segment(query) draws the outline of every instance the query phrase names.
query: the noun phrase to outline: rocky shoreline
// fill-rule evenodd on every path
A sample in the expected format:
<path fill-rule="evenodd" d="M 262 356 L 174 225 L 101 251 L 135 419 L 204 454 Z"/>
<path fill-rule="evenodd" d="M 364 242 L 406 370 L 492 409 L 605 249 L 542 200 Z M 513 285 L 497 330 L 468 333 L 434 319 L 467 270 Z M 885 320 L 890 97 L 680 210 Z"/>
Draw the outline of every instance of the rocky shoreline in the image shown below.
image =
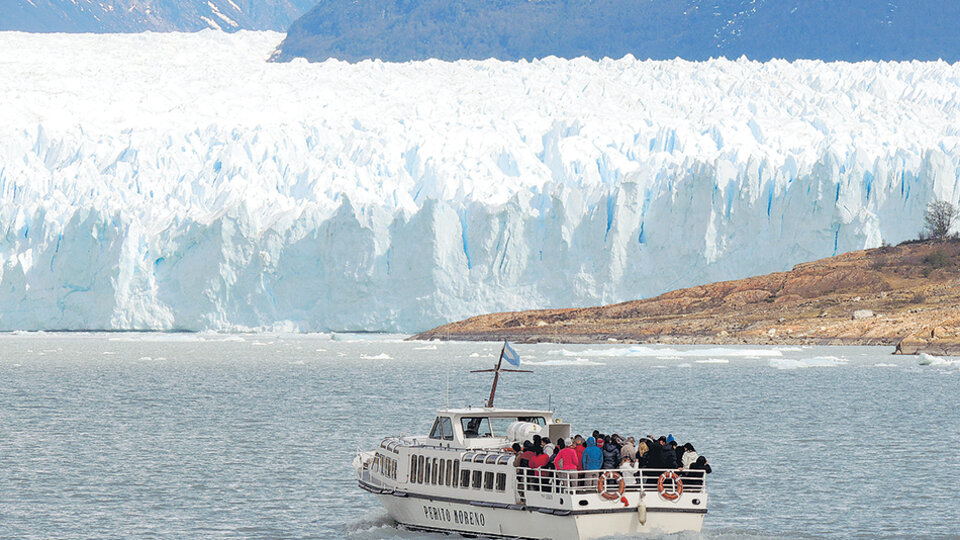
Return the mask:
<path fill-rule="evenodd" d="M 937 356 L 960 356 L 960 242 L 937 243 L 926 242 L 854 252 L 799 265 L 790 271 L 678 290 L 654 298 L 606 306 L 487 314 L 442 326 L 411 338 L 426 340 L 498 341 L 505 339 L 520 343 L 616 343 L 800 345 L 889 346 L 894 354 L 929 354 Z"/>

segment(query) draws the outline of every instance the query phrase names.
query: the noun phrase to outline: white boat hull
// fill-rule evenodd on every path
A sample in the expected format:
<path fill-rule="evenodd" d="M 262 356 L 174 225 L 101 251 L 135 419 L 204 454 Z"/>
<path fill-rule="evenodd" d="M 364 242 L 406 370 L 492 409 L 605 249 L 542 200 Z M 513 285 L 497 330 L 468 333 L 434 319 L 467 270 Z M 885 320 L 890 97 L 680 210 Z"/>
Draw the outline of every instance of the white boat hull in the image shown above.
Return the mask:
<path fill-rule="evenodd" d="M 583 540 L 614 535 L 646 533 L 673 533 L 681 531 L 701 531 L 706 510 L 662 508 L 647 508 L 645 523 L 641 523 L 636 504 L 626 508 L 613 508 L 597 511 L 572 512 L 566 516 L 544 513 L 539 510 L 480 507 L 473 504 L 408 495 L 404 497 L 388 494 L 378 494 L 379 498 L 391 517 L 402 526 L 410 529 L 509 538 L 550 538 L 556 540 Z"/>

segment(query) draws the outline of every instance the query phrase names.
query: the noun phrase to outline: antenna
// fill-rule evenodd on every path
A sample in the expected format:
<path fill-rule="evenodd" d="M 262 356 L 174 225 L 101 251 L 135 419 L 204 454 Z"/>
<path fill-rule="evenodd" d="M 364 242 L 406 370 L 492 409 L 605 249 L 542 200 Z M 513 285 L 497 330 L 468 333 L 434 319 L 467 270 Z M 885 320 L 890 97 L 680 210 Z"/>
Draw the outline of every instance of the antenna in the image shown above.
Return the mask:
<path fill-rule="evenodd" d="M 445 370 L 446 376 L 446 408 L 450 410 L 450 392 L 449 369 L 449 365 L 447 365 Z"/>
<path fill-rule="evenodd" d="M 548 377 L 548 405 L 547 410 L 552 410 L 552 372 Z"/>

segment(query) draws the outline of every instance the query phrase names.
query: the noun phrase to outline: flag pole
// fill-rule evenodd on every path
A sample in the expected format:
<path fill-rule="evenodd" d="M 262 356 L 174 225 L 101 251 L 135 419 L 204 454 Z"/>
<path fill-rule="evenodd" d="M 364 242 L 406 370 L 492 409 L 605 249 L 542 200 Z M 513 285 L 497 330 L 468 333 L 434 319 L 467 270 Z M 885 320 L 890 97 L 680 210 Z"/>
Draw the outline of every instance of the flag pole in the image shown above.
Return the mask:
<path fill-rule="evenodd" d="M 487 402 L 487 407 L 493 407 L 493 403 L 498 382 L 501 366 L 506 345 L 506 341 L 504 341 L 504 345 L 502 346 L 498 362 L 494 371 L 495 374 L 491 390 L 490 395 Z"/>

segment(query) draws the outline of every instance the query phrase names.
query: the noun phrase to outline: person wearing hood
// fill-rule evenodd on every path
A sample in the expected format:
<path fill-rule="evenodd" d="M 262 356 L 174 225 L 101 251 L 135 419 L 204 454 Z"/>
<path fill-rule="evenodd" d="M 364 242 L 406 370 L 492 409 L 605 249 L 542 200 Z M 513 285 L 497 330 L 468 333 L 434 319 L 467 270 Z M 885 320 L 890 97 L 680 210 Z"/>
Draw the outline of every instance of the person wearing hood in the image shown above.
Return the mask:
<path fill-rule="evenodd" d="M 703 486 L 703 477 L 713 471 L 704 456 L 698 456 L 690 465 L 688 471 L 682 471 L 680 474 L 685 477 L 684 482 L 691 486 Z M 694 471 L 704 471 L 702 475 L 692 472 Z M 684 459 L 693 452 L 688 452 L 684 454 Z"/>
<path fill-rule="evenodd" d="M 696 460 L 690 467 L 690 469 L 695 470 L 704 470 L 706 474 L 710 474 L 712 471 L 707 459 L 703 456 L 698 456 Z"/>
<path fill-rule="evenodd" d="M 603 460 L 603 453 L 601 449 L 597 447 L 595 437 L 589 437 L 586 442 L 586 446 L 583 452 L 582 459 L 582 470 L 598 470 L 602 468 Z"/>
<path fill-rule="evenodd" d="M 637 451 L 635 444 L 634 446 L 635 441 L 633 437 L 629 437 L 620 449 L 620 466 L 622 467 L 631 465 L 634 463 Z"/>
<path fill-rule="evenodd" d="M 682 447 L 683 451 L 681 462 L 681 467 L 685 469 L 689 469 L 697 460 L 700 456 L 695 450 L 691 443 L 687 443 Z"/>
<path fill-rule="evenodd" d="M 605 437 L 602 452 L 603 457 L 602 466 L 603 469 L 614 469 L 618 467 L 620 462 L 620 451 L 612 437 Z"/>

